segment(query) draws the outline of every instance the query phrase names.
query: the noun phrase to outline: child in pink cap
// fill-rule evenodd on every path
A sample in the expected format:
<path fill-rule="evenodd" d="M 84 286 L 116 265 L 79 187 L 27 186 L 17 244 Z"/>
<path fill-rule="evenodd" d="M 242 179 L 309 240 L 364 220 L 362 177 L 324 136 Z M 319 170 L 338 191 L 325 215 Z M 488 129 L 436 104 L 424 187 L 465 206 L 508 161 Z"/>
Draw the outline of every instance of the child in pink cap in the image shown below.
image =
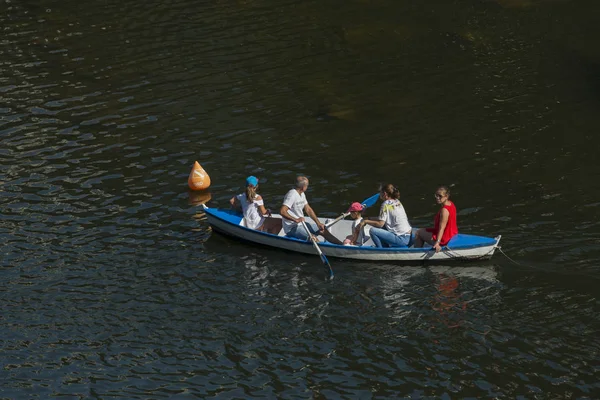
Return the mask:
<path fill-rule="evenodd" d="M 364 206 L 357 202 L 353 202 L 350 206 L 347 212 L 350 213 L 350 217 L 354 220 L 352 226 L 352 235 L 347 236 L 343 243 L 345 245 L 362 245 L 364 237 L 363 231 L 359 228 L 359 225 L 362 220 L 362 211 L 364 210 Z"/>

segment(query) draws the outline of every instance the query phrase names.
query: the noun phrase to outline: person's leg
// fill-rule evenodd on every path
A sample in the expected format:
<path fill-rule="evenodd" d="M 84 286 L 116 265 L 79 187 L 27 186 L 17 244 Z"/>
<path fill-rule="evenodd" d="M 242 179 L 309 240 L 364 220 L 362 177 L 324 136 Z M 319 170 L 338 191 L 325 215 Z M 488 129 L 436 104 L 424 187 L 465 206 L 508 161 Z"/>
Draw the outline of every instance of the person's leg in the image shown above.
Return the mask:
<path fill-rule="evenodd" d="M 370 230 L 376 229 L 376 232 L 371 233 L 371 237 L 376 244 L 377 247 L 408 247 L 410 240 L 410 234 L 401 235 L 397 235 L 392 232 L 383 229 L 377 228 L 373 228 Z"/>
<path fill-rule="evenodd" d="M 414 248 L 419 248 L 423 247 L 425 241 L 426 242 L 430 243 L 432 240 L 432 233 L 427 231 L 426 228 L 419 228 L 416 234 Z"/>
<path fill-rule="evenodd" d="M 410 247 L 414 245 L 418 229 L 419 228 L 412 228 L 411 232 L 411 236 L 409 242 L 407 246 Z"/>
<path fill-rule="evenodd" d="M 318 227 L 315 223 L 308 221 L 305 220 L 306 225 L 310 233 L 316 237 L 319 233 L 319 231 Z M 308 236 L 307 237 L 308 239 Z"/>
<path fill-rule="evenodd" d="M 410 243 L 411 234 L 406 234 L 404 235 L 394 235 L 394 238 L 389 240 L 389 247 L 408 247 Z"/>
<path fill-rule="evenodd" d="M 308 241 L 309 239 L 309 234 L 318 235 L 318 229 L 317 225 L 309 221 L 305 221 L 307 227 L 310 232 L 305 231 L 303 224 L 297 224 L 287 235 L 301 240 Z"/>
<path fill-rule="evenodd" d="M 306 231 L 301 224 L 296 224 L 287 234 L 287 236 L 301 240 L 305 241 L 308 240 L 308 235 Z"/>
<path fill-rule="evenodd" d="M 378 228 L 374 228 L 373 226 L 370 231 L 370 236 L 375 246 L 376 247 L 381 248 L 382 246 L 381 240 L 380 239 L 378 235 L 378 231 L 382 229 Z"/>
<path fill-rule="evenodd" d="M 390 244 L 390 242 L 394 242 L 396 237 L 393 233 L 381 228 L 372 227 L 370 231 L 370 235 L 376 247 L 384 247 L 385 244 Z"/>
<path fill-rule="evenodd" d="M 425 241 L 424 242 L 432 246 L 436 243 L 435 242 L 433 228 L 428 228 L 430 229 L 426 229 L 426 231 L 423 237 L 421 238 Z"/>

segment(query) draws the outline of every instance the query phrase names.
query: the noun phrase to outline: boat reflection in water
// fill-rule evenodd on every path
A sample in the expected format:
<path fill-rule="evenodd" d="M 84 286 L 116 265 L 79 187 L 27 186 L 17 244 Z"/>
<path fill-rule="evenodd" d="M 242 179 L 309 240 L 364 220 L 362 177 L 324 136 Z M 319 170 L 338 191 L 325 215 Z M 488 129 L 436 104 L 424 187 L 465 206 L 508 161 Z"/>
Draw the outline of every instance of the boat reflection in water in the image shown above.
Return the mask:
<path fill-rule="evenodd" d="M 402 320 L 403 325 L 411 325 L 415 328 L 429 331 L 438 328 L 443 329 L 467 327 L 482 334 L 488 333 L 490 317 L 489 308 L 495 307 L 500 301 L 500 290 L 504 287 L 498 279 L 498 274 L 495 265 L 486 266 L 465 266 L 397 267 L 392 274 L 388 274 L 384 282 L 385 289 L 383 295 L 387 309 L 392 311 L 393 318 Z"/>
<path fill-rule="evenodd" d="M 284 315 L 288 316 L 283 319 L 286 323 L 295 324 L 296 328 L 312 318 L 319 318 L 329 308 L 329 302 L 322 298 L 322 292 L 315 292 L 315 287 L 318 283 L 314 276 L 323 272 L 320 266 L 315 267 L 314 260 L 303 257 L 292 257 L 287 259 L 279 257 L 266 257 L 261 254 L 251 253 L 241 257 L 243 264 L 240 272 L 242 277 L 240 281 L 244 288 L 245 303 L 253 304 L 251 313 L 255 313 L 257 318 L 263 320 L 265 309 L 281 324 L 280 318 Z M 290 326 L 285 330 L 289 333 L 293 328 Z M 280 256 L 277 252 L 274 256 Z"/>

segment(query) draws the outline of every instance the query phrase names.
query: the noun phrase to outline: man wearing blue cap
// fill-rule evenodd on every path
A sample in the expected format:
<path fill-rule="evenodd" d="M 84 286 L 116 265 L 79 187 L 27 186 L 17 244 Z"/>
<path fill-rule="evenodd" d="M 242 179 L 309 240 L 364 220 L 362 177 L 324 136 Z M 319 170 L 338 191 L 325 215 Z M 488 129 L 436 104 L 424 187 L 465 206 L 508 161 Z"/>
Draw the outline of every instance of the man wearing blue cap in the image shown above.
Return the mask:
<path fill-rule="evenodd" d="M 288 236 L 297 238 L 303 240 L 309 240 L 309 234 L 315 235 L 319 234 L 323 235 L 327 241 L 336 244 L 342 244 L 342 242 L 330 233 L 320 221 L 308 203 L 305 194 L 309 185 L 309 181 L 307 177 L 303 176 L 297 176 L 296 181 L 295 188 L 291 189 L 285 196 L 280 212 L 282 217 L 284 233 Z M 304 211 L 311 218 L 314 222 L 309 221 L 304 219 Z M 304 221 L 310 232 L 306 231 L 300 222 Z"/>

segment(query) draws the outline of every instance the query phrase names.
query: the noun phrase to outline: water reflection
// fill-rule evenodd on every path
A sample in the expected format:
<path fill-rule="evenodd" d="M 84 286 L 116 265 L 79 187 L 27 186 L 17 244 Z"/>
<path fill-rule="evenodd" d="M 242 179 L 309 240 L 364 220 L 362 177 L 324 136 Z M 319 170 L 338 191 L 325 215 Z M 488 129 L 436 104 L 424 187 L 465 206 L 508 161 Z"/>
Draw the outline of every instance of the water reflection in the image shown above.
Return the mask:
<path fill-rule="evenodd" d="M 189 204 L 195 206 L 200 206 L 207 203 L 207 202 L 211 200 L 212 197 L 210 192 L 204 191 L 189 191 L 188 198 L 189 196 Z"/>
<path fill-rule="evenodd" d="M 436 277 L 435 287 L 437 291 L 433 298 L 432 305 L 432 309 L 440 314 L 440 320 L 449 328 L 453 328 L 461 326 L 464 318 L 464 314 L 466 310 L 466 302 L 461 299 L 462 295 L 459 289 L 459 282 L 455 276 L 444 273 L 438 273 Z"/>
<path fill-rule="evenodd" d="M 498 295 L 503 286 L 498 280 L 497 267 L 493 266 L 441 266 L 419 267 L 397 267 L 382 281 L 383 289 L 382 295 L 385 306 L 390 312 L 393 319 L 402 320 L 402 324 L 433 332 L 443 330 L 461 328 L 478 332 L 484 332 L 488 329 L 485 322 L 488 318 L 486 311 L 487 307 L 495 306 L 498 301 Z"/>

